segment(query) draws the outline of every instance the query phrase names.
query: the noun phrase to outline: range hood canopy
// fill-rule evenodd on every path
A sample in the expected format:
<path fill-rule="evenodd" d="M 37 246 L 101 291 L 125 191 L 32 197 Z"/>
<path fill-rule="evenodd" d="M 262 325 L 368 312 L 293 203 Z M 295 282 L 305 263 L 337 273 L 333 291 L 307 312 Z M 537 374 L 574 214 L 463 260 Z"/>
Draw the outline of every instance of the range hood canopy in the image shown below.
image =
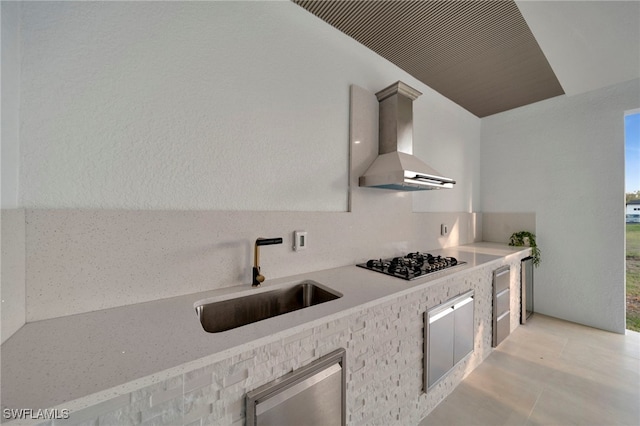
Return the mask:
<path fill-rule="evenodd" d="M 438 172 L 413 155 L 413 101 L 423 93 L 399 81 L 376 93 L 379 103 L 379 155 L 359 180 L 359 187 L 373 187 L 396 190 L 409 191 L 453 188 L 455 180 L 444 177 Z"/>

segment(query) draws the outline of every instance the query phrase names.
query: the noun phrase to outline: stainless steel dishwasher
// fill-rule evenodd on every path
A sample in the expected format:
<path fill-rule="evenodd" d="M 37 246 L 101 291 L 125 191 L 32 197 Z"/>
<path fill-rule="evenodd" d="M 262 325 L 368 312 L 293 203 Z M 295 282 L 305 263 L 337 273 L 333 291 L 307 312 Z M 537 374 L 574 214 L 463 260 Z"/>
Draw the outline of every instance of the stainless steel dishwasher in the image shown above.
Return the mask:
<path fill-rule="evenodd" d="M 315 426 L 344 426 L 346 422 L 346 351 L 341 348 L 327 355 L 276 380 L 247 393 L 246 398 L 246 424 L 252 426 L 265 426 L 269 425 L 278 426 L 298 426 L 302 425 Z"/>
<path fill-rule="evenodd" d="M 507 265 L 496 269 L 493 273 L 493 333 L 492 346 L 497 347 L 510 333 L 510 267 Z"/>

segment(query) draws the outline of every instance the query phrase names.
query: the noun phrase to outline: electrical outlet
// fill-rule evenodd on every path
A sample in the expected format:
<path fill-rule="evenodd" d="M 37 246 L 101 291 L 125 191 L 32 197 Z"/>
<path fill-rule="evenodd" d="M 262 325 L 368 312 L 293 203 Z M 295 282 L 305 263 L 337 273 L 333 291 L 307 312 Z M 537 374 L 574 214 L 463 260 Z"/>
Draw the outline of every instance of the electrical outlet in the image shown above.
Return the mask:
<path fill-rule="evenodd" d="M 441 224 L 441 235 L 443 236 L 447 236 L 449 232 L 448 226 L 445 224 Z"/>
<path fill-rule="evenodd" d="M 305 231 L 294 231 L 294 239 L 293 250 L 295 251 L 299 251 L 307 248 L 307 232 Z"/>

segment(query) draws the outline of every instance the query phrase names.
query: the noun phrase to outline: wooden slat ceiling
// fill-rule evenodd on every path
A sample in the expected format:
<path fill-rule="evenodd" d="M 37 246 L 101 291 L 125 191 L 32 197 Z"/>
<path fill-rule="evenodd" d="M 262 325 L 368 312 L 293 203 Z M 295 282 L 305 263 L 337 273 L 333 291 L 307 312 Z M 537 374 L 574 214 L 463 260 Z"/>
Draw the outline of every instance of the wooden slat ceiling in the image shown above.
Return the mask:
<path fill-rule="evenodd" d="M 427 85 L 479 117 L 483 117 L 563 94 L 562 88 L 518 8 L 513 0 L 493 1 L 373 1 L 291 0 L 393 63 Z"/>

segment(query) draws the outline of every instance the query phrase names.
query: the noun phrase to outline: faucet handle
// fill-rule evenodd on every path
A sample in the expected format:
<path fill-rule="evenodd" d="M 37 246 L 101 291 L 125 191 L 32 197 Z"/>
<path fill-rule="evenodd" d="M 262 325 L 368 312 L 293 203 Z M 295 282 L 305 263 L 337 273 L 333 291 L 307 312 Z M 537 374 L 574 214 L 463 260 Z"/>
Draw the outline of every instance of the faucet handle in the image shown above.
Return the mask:
<path fill-rule="evenodd" d="M 253 275 L 252 286 L 254 287 L 258 287 L 262 284 L 261 283 L 265 281 L 265 276 L 261 275 L 260 272 L 260 268 L 258 267 L 253 267 Z"/>

